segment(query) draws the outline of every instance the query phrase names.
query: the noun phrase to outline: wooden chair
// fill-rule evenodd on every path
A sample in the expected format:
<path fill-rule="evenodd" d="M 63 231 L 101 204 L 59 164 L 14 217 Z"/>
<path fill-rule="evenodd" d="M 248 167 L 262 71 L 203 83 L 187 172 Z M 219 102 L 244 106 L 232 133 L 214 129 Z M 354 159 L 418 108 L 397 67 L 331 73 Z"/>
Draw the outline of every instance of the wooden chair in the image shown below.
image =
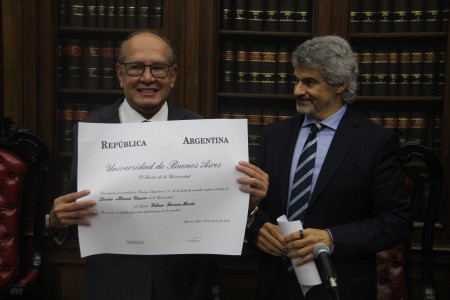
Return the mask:
<path fill-rule="evenodd" d="M 436 299 L 435 290 L 433 286 L 432 265 L 433 247 L 433 238 L 435 226 L 442 189 L 442 180 L 443 174 L 440 159 L 429 149 L 423 146 L 416 144 L 404 144 L 401 148 L 401 155 L 404 167 L 404 171 L 407 176 L 406 183 L 411 192 L 411 207 L 415 221 L 423 222 L 423 228 L 421 240 L 421 248 L 420 252 L 421 260 L 421 268 L 423 299 L 430 300 Z M 398 245 L 389 250 L 380 251 L 377 255 L 378 289 L 378 300 L 384 300 L 413 299 L 411 263 L 411 240 L 409 240 L 403 245 Z"/>
<path fill-rule="evenodd" d="M 42 258 L 41 254 L 42 240 L 44 229 L 44 199 L 46 191 L 49 168 L 49 157 L 46 147 L 39 138 L 27 130 L 11 129 L 12 120 L 3 118 L 0 122 L 0 299 L 38 299 L 39 288 L 38 284 Z M 30 241 L 31 240 L 31 259 L 29 259 Z M 30 239 L 30 232 L 34 233 Z"/>

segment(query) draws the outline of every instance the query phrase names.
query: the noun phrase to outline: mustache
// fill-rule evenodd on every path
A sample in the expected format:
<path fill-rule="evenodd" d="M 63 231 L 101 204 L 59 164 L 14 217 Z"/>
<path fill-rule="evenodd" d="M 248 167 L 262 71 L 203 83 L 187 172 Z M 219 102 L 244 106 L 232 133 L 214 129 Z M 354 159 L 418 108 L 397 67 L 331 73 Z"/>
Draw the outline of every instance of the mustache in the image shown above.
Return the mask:
<path fill-rule="evenodd" d="M 303 96 L 300 96 L 296 97 L 296 100 L 302 101 L 305 100 L 311 100 L 315 99 L 308 94 L 307 94 Z"/>

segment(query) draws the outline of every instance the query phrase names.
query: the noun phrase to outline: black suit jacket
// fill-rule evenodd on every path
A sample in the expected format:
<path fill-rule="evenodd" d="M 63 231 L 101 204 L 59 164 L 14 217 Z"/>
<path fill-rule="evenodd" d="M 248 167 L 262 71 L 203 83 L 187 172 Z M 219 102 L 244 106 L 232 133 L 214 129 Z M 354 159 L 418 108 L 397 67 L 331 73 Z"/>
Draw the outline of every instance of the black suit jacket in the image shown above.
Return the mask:
<path fill-rule="evenodd" d="M 404 184 L 404 176 L 401 170 L 397 135 L 391 130 L 387 130 L 347 110 L 336 131 L 315 186 L 303 224 L 304 228 L 330 229 L 334 242 L 332 258 L 336 269 L 341 299 L 376 299 L 376 279 L 375 256 L 376 252 L 405 240 L 410 233 L 411 225 L 408 193 Z M 255 222 L 247 232 L 248 241 L 254 241 L 256 233 L 265 222 L 276 223 L 276 219 L 286 212 L 291 162 L 297 137 L 304 117 L 298 115 L 290 119 L 272 124 L 266 127 L 263 134 L 261 152 L 257 162 L 269 175 L 270 181 L 268 195 L 263 201 Z M 276 277 L 284 270 L 279 258 L 262 253 L 257 299 L 265 299 L 271 289 Z M 292 293 L 298 293 L 298 287 L 292 287 Z M 323 286 L 314 289 L 325 289 Z"/>
<path fill-rule="evenodd" d="M 85 275 L 84 298 L 95 300 L 107 299 L 111 300 L 115 299 L 120 300 L 128 299 L 139 300 L 169 300 L 190 299 L 194 300 L 201 299 L 212 299 L 211 284 L 215 269 L 215 261 L 214 256 L 202 255 L 159 255 L 155 256 L 133 255 L 100 254 L 86 257 L 85 262 Z M 101 123 L 120 123 L 118 109 L 123 100 L 122 99 L 91 114 L 82 122 Z M 202 119 L 201 116 L 193 112 L 168 102 L 168 120 Z M 76 191 L 77 187 L 76 177 L 77 155 L 75 150 L 73 159 L 71 181 L 67 192 Z M 74 127 L 74 150 L 77 149 L 77 127 Z"/>

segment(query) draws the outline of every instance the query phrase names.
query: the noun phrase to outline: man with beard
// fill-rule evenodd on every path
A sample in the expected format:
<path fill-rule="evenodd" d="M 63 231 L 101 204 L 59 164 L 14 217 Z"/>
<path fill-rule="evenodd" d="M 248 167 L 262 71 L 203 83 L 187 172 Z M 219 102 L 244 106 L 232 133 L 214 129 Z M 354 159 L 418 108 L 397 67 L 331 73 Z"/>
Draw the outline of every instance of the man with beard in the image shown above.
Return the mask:
<path fill-rule="evenodd" d="M 292 61 L 295 72 L 296 81 L 294 92 L 298 114 L 289 119 L 265 126 L 260 153 L 256 164 L 269 174 L 269 190 L 247 232 L 247 239 L 255 244 L 262 254 L 256 299 L 328 299 L 329 295 L 326 284 L 316 285 L 304 295 L 294 273 L 289 268 L 290 258 L 295 266 L 303 265 L 314 260 L 313 250 L 319 242 L 325 244 L 331 249 L 331 259 L 336 271 L 340 299 L 376 299 L 376 252 L 404 241 L 410 233 L 411 223 L 408 194 L 406 189 L 399 159 L 398 137 L 393 131 L 383 128 L 353 113 L 348 104 L 354 99 L 357 87 L 358 66 L 355 55 L 347 41 L 337 36 L 322 36 L 306 41 L 295 50 Z M 304 230 L 283 236 L 275 220 L 282 215 L 286 215 L 290 221 L 302 220 Z M 304 161 L 299 162 L 302 151 L 314 144 L 317 149 L 309 156 L 310 170 L 304 170 Z M 317 128 L 316 138 L 305 143 L 313 128 Z M 299 194 L 296 189 L 309 181 Z"/>

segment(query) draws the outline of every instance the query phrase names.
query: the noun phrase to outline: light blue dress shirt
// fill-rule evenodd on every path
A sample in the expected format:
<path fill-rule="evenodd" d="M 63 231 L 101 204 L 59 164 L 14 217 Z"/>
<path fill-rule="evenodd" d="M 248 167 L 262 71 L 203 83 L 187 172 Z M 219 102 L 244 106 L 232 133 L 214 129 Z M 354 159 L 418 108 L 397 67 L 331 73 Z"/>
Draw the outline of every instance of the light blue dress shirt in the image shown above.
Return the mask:
<path fill-rule="evenodd" d="M 321 122 L 325 127 L 317 133 L 317 150 L 311 188 L 311 194 L 313 193 L 316 182 L 329 148 L 334 136 L 336 130 L 347 108 L 346 104 L 343 107 L 331 116 Z M 292 159 L 290 175 L 288 199 L 287 200 L 287 209 L 289 209 L 289 202 L 294 178 L 295 170 L 297 166 L 298 160 L 302 151 L 303 147 L 310 132 L 310 128 L 309 125 L 317 121 L 306 116 L 300 129 Z"/>

